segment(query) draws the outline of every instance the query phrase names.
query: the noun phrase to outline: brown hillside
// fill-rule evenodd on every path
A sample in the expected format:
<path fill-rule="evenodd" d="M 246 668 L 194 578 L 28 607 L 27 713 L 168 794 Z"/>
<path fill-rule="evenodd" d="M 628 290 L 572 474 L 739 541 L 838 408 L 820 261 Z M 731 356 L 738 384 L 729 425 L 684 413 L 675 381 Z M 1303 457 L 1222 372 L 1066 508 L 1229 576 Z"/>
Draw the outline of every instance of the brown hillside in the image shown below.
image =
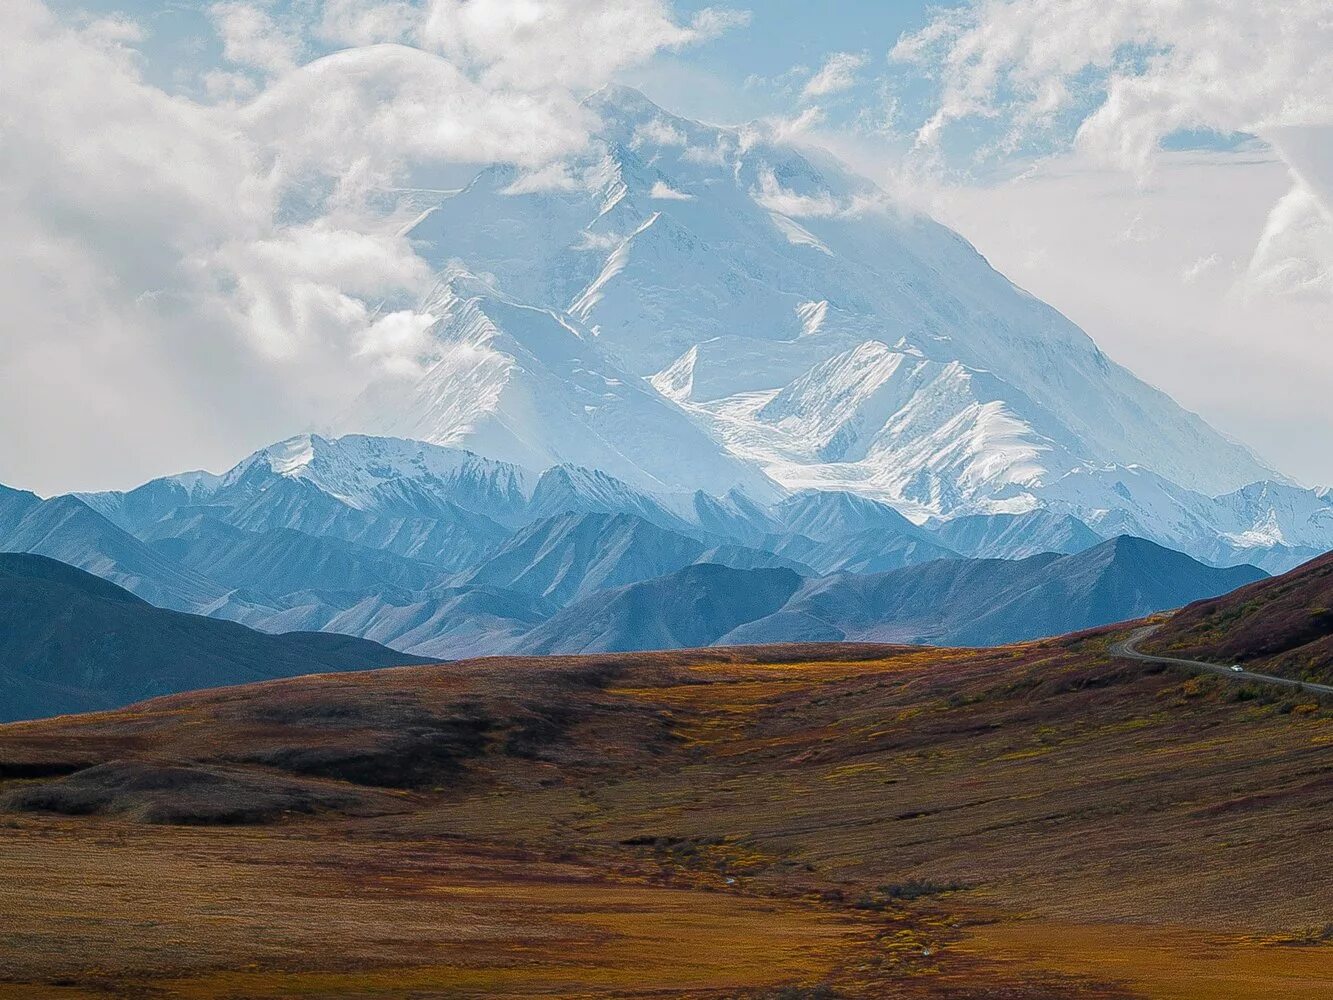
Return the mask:
<path fill-rule="evenodd" d="M 1144 647 L 1189 658 L 1227 663 L 1238 662 L 1258 671 L 1324 683 L 1333 680 L 1333 552 L 1281 576 L 1252 584 L 1221 597 L 1198 602 L 1177 613 Z"/>
<path fill-rule="evenodd" d="M 506 659 L 305 678 L 160 699 L 124 710 L 0 727 L 0 997 L 940 997 L 1291 1000 L 1333 992 L 1333 888 L 1325 863 L 1333 805 L 1333 712 L 1312 702 L 1234 700 L 1226 683 L 1105 658 L 1110 631 L 987 651 L 868 647 L 783 647 L 576 658 Z"/>

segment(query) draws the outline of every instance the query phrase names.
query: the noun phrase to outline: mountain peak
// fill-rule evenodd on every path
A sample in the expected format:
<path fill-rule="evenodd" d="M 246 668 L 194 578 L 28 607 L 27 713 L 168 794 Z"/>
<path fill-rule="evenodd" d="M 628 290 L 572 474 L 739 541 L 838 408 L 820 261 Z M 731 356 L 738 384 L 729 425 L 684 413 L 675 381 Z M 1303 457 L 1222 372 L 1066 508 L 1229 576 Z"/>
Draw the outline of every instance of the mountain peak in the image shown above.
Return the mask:
<path fill-rule="evenodd" d="M 350 434 L 334 438 L 302 433 L 249 455 L 225 475 L 214 494 L 230 490 L 264 490 L 276 480 L 318 490 L 353 507 L 368 509 L 375 506 L 382 487 L 387 483 L 407 481 L 423 483 L 449 495 L 467 482 L 487 495 L 514 499 L 527 496 L 533 475 L 521 466 L 481 457 L 469 450 L 396 437 Z"/>
<path fill-rule="evenodd" d="M 315 459 L 317 450 L 329 444 L 326 440 L 316 435 L 307 433 L 295 436 L 268 447 L 262 451 L 262 460 L 267 462 L 271 470 L 277 475 L 292 475 L 311 464 Z"/>
<path fill-rule="evenodd" d="M 737 485 L 761 497 L 774 481 L 786 488 L 842 489 L 891 503 L 916 519 L 1049 508 L 1072 514 L 1104 536 L 1119 528 L 1199 552 L 1219 537 L 1219 516 L 1244 524 L 1243 515 L 1205 509 L 1211 498 L 1268 474 L 1255 459 L 1104 356 L 1074 324 L 997 273 L 964 238 L 927 218 L 892 211 L 887 194 L 841 167 L 792 148 L 671 114 L 633 88 L 613 84 L 587 96 L 584 106 L 603 118 L 597 142 L 526 186 L 494 167 L 441 203 L 408 234 L 424 259 L 442 271 L 455 298 L 472 282 L 449 270 L 452 261 L 485 278 L 488 289 L 477 301 L 430 303 L 439 358 L 414 386 L 399 381 L 365 397 L 359 428 L 467 447 L 538 470 L 564 462 L 599 468 L 643 491 L 721 495 Z"/>
<path fill-rule="evenodd" d="M 642 91 L 626 85 L 615 83 L 608 83 L 584 98 L 582 102 L 584 106 L 604 115 L 612 115 L 616 117 L 660 115 L 666 117 L 674 117 L 650 100 Z"/>

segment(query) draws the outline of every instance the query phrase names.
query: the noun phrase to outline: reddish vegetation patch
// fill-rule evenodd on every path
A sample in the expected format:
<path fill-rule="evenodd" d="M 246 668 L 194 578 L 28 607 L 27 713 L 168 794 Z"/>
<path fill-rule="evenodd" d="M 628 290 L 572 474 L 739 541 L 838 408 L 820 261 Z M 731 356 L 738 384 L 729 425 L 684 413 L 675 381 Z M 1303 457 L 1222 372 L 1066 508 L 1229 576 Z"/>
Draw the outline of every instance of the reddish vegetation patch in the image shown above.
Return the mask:
<path fill-rule="evenodd" d="M 1333 552 L 1281 576 L 1252 584 L 1224 596 L 1195 603 L 1175 615 L 1144 647 L 1156 651 L 1217 662 L 1239 662 L 1258 670 L 1313 681 L 1326 682 L 1333 679 Z"/>
<path fill-rule="evenodd" d="M 1327 923 L 1333 886 L 1321 880 L 1333 792 L 1327 769 L 1333 710 L 1227 700 L 1228 685 L 1105 655 L 1121 633 L 1109 629 L 989 651 L 830 646 L 495 660 L 305 678 L 164 698 L 118 711 L 0 728 L 0 996 L 423 997 L 885 998 L 1029 1000 L 1244 996 L 1245 983 L 1265 982 L 1264 1000 L 1299 1000 L 1333 990 Z M 1209 990 L 1186 990 L 1204 946 Z"/>

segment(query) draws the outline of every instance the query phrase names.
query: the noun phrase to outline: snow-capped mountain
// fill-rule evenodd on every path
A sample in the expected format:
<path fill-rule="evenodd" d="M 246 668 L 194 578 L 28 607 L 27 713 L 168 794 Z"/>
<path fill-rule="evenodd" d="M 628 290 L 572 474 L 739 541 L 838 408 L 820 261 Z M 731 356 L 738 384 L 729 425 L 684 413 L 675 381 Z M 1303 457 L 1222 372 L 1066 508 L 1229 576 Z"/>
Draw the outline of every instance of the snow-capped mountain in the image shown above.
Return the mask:
<path fill-rule="evenodd" d="M 669 115 L 633 91 L 611 88 L 588 100 L 604 124 L 599 140 L 556 172 L 527 177 L 512 167 L 493 167 L 422 215 L 409 235 L 439 277 L 419 308 L 435 318 L 418 374 L 377 380 L 345 417 L 345 436 L 300 435 L 254 453 L 221 475 L 195 472 L 156 480 L 128 493 L 85 494 L 72 509 L 109 575 L 168 604 L 282 628 L 350 628 L 408 635 L 423 649 L 481 648 L 489 631 L 518 634 L 538 611 L 504 595 L 521 592 L 553 605 L 704 561 L 745 569 L 781 566 L 806 574 L 883 572 L 944 559 L 1081 551 L 1121 534 L 1146 538 L 1220 567 L 1248 563 L 1279 572 L 1333 547 L 1333 494 L 1299 489 L 1101 353 L 1076 326 L 1002 277 L 955 232 L 895 207 L 872 184 L 771 140 L 761 128 L 717 128 Z M 29 500 L 0 497 L 0 514 L 17 549 L 52 552 L 68 532 L 51 501 L 19 532 Z M 430 632 L 465 607 L 489 622 L 434 645 Z"/>
<path fill-rule="evenodd" d="M 191 495 L 195 501 L 217 502 L 220 497 L 233 497 L 267 489 L 277 480 L 308 484 L 354 508 L 370 510 L 385 506 L 401 507 L 405 498 L 404 485 L 429 492 L 434 501 L 451 500 L 473 510 L 487 508 L 503 514 L 525 504 L 538 478 L 526 468 L 464 450 L 430 445 L 424 442 L 353 434 L 331 440 L 305 433 L 260 450 Z"/>
<path fill-rule="evenodd" d="M 160 605 L 242 622 L 268 631 L 323 630 L 371 638 L 407 652 L 445 657 L 647 642 L 675 644 L 868 635 L 863 626 L 950 642 L 1034 636 L 1067 625 L 1065 591 L 1038 572 L 1001 632 L 968 631 L 995 592 L 985 581 L 1013 581 L 1071 554 L 1060 566 L 1088 567 L 1085 551 L 1159 551 L 1147 542 L 1103 543 L 1100 532 L 1141 516 L 1214 548 L 1222 565 L 1254 552 L 1278 562 L 1299 557 L 1292 540 L 1317 539 L 1328 526 L 1329 499 L 1291 487 L 1250 487 L 1214 500 L 1142 475 L 1139 492 L 1154 504 L 1108 514 L 1094 530 L 1065 511 L 974 515 L 917 524 L 883 501 L 838 489 L 798 491 L 766 505 L 741 492 L 649 495 L 602 471 L 563 465 L 537 472 L 439 445 L 358 435 L 334 439 L 303 435 L 260 450 L 220 476 L 165 477 L 132 491 L 46 499 L 0 487 L 0 550 L 44 553 L 85 567 Z M 1221 591 L 1255 569 L 1209 567 L 1175 554 L 1168 562 L 1114 561 L 1126 571 L 1106 586 L 1114 600 L 1088 603 L 1075 624 L 1093 624 Z M 817 606 L 783 604 L 796 589 L 819 596 Z M 622 617 L 647 614 L 645 631 Z M 1120 599 L 1155 594 L 1143 607 Z M 900 582 L 884 591 L 874 579 Z"/>
<path fill-rule="evenodd" d="M 1137 465 L 1184 489 L 1211 496 L 1276 476 L 1255 457 L 1110 360 L 1071 322 L 1003 278 L 960 236 L 920 215 L 899 210 L 871 183 L 770 140 L 760 128 L 721 128 L 672 116 L 630 89 L 608 88 L 588 100 L 604 122 L 598 142 L 543 179 L 495 166 L 427 212 L 409 233 L 420 253 L 441 268 L 440 285 L 422 308 L 439 318 L 432 366 L 416 384 L 373 388 L 355 413 L 356 427 L 462 446 L 538 468 L 563 461 L 603 469 L 642 488 L 723 493 L 732 486 L 755 487 L 738 469 L 760 470 L 784 486 L 847 489 L 888 500 L 919 517 L 1041 508 L 1057 482 L 1090 469 L 1100 492 L 1084 496 L 1085 510 L 1115 509 L 1135 479 L 1116 472 Z"/>
<path fill-rule="evenodd" d="M 1217 565 L 1255 564 L 1271 572 L 1283 572 L 1333 547 L 1333 497 L 1283 483 L 1258 482 L 1214 498 L 1179 486 L 1152 472 L 1138 466 L 1126 468 L 1083 468 L 1072 471 L 1043 491 L 1042 500 L 1050 510 L 1074 515 L 1104 537 L 1125 534 L 1149 538 Z"/>
<path fill-rule="evenodd" d="M 1000 275 L 957 233 L 893 204 L 877 187 L 837 166 L 774 141 L 762 127 L 723 128 L 672 116 L 633 90 L 611 86 L 587 100 L 603 122 L 598 141 L 556 170 L 534 175 L 495 165 L 427 211 L 408 233 L 419 253 L 439 268 L 439 283 L 420 308 L 438 318 L 424 376 L 375 383 L 346 418 L 347 429 L 417 437 L 540 470 L 562 464 L 602 470 L 638 490 L 656 494 L 748 495 L 766 504 L 783 488 L 848 491 L 890 503 L 915 521 L 1047 510 L 1077 518 L 1104 538 L 1130 531 L 1221 564 L 1252 560 L 1277 569 L 1333 540 L 1326 521 L 1329 497 L 1291 487 L 1256 457 L 1105 356 L 1074 324 Z"/>
<path fill-rule="evenodd" d="M 423 377 L 407 387 L 391 380 L 371 387 L 346 419 L 354 428 L 463 448 L 539 470 L 564 463 L 605 471 L 636 486 L 661 492 L 687 492 L 699 488 L 720 494 L 738 486 L 763 496 L 772 494 L 772 484 L 755 468 L 730 453 L 696 424 L 689 414 L 637 376 L 619 368 L 598 340 L 570 314 L 550 307 L 521 304 L 458 267 L 450 267 L 422 308 L 438 318 L 434 328 L 439 354 Z"/>

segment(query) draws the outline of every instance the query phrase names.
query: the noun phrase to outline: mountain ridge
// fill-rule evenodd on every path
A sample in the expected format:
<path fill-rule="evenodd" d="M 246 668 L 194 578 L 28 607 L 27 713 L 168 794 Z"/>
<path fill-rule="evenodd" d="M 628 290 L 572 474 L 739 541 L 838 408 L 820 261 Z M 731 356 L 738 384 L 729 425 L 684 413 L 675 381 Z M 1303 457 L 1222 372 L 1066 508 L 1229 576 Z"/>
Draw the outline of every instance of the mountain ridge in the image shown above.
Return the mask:
<path fill-rule="evenodd" d="M 686 567 L 659 577 L 587 594 L 517 641 L 509 651 L 527 653 L 581 653 L 643 650 L 685 635 L 692 645 L 761 645 L 847 641 L 989 646 L 1032 640 L 1141 617 L 1243 586 L 1266 576 L 1255 567 L 1212 568 L 1146 540 L 1121 536 L 1074 555 L 1044 553 L 1019 560 L 945 558 L 876 574 L 839 573 L 807 580 L 787 571 Z M 681 620 L 670 620 L 671 608 Z"/>
<path fill-rule="evenodd" d="M 240 624 L 158 608 L 110 582 L 56 560 L 33 554 L 0 553 L 0 685 L 6 693 L 0 708 L 3 721 L 118 707 L 156 695 L 327 671 L 361 669 L 427 661 L 357 638 L 326 633 L 297 633 L 275 636 L 257 632 Z"/>

